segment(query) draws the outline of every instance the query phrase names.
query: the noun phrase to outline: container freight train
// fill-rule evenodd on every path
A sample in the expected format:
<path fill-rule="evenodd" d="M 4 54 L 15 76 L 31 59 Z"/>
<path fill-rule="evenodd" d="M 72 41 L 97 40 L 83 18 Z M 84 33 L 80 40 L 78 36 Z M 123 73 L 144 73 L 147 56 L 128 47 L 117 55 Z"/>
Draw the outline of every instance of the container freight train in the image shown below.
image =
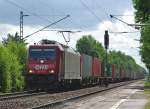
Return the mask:
<path fill-rule="evenodd" d="M 108 85 L 108 82 L 112 82 L 120 80 L 119 81 L 132 79 L 131 74 L 125 75 L 122 74 L 125 73 L 132 73 L 128 71 L 130 70 L 126 70 L 126 72 L 122 72 L 121 64 L 117 69 L 114 64 L 110 66 L 111 72 L 109 76 L 104 74 L 104 66 L 101 60 L 95 57 L 92 57 L 85 54 L 81 54 L 66 46 L 54 41 L 49 41 L 49 44 L 47 44 L 33 45 L 29 46 L 27 63 L 26 64 L 26 78 L 27 86 L 30 88 L 50 88 L 63 87 L 61 88 L 70 87 L 85 86 L 89 85 L 104 84 Z"/>

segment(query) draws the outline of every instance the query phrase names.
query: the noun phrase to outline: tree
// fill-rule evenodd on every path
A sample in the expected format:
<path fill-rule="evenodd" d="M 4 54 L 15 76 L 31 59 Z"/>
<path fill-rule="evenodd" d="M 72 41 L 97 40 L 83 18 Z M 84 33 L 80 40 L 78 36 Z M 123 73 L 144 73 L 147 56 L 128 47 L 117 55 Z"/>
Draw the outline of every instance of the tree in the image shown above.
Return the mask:
<path fill-rule="evenodd" d="M 141 37 L 140 42 L 141 44 L 140 49 L 140 53 L 142 57 L 142 61 L 145 63 L 147 68 L 148 68 L 148 69 L 150 73 L 150 54 L 149 56 L 150 50 L 150 36 L 149 38 L 150 30 L 150 7 L 149 9 L 150 5 L 150 0 L 133 0 L 134 7 L 136 10 L 135 15 L 136 21 L 140 23 L 146 24 L 148 25 L 143 26 L 141 30 Z"/>
<path fill-rule="evenodd" d="M 0 80 L 1 90 L 4 92 L 16 91 L 21 90 L 24 88 L 24 78 L 22 74 L 25 70 L 25 64 L 27 55 L 26 44 L 25 45 L 24 41 L 20 40 L 20 38 L 16 32 L 15 36 L 8 34 L 8 39 L 7 37 L 4 41 L 3 39 L 3 44 L 4 45 L 0 44 L 0 51 L 1 49 L 0 56 Z"/>
<path fill-rule="evenodd" d="M 104 59 L 105 51 L 102 45 L 90 35 L 85 35 L 77 41 L 76 48 L 78 52 L 86 54 L 91 56 L 101 58 L 99 59 Z"/>
<path fill-rule="evenodd" d="M 8 34 L 7 37 L 8 38 L 3 38 L 2 44 L 3 43 L 5 45 L 7 45 L 9 41 L 12 41 L 26 44 L 24 39 L 20 39 L 20 37 L 16 31 L 15 35 Z"/>
<path fill-rule="evenodd" d="M 127 68 L 128 69 L 132 72 L 133 71 L 138 72 L 138 71 L 140 68 L 140 66 L 136 64 L 135 60 L 130 56 L 129 56 L 125 54 L 120 51 L 110 51 L 108 55 L 108 60 L 110 64 L 115 64 L 115 67 L 118 68 L 121 64 L 123 72 L 126 72 Z M 117 70 L 116 72 L 118 72 Z"/>
<path fill-rule="evenodd" d="M 141 43 L 140 52 L 142 56 L 143 62 L 146 63 L 146 66 L 149 70 L 150 68 L 150 54 L 149 56 L 150 50 L 150 36 L 149 38 L 150 30 L 150 26 L 144 26 L 141 32 Z M 150 20 L 145 23 L 150 24 Z"/>
<path fill-rule="evenodd" d="M 25 69 L 25 65 L 27 56 L 27 52 L 25 40 L 20 39 L 20 37 L 16 31 L 16 34 L 14 36 L 10 34 L 7 35 L 7 38 L 3 39 L 3 45 L 7 47 L 13 54 L 17 56 L 17 60 L 18 59 L 20 64 L 24 66 L 22 68 L 23 72 Z"/>
<path fill-rule="evenodd" d="M 0 55 L 0 76 L 1 80 L 0 78 L 1 91 L 6 92 L 12 91 L 11 90 L 12 87 L 11 86 L 12 83 L 11 78 L 11 73 L 9 72 L 10 70 L 10 63 L 9 65 L 10 59 L 9 54 L 7 50 L 8 49 L 5 49 L 1 44 L 0 47 L 0 52 L 1 50 Z"/>
<path fill-rule="evenodd" d="M 136 9 L 135 16 L 136 14 L 135 19 L 136 17 L 136 22 L 143 23 L 144 23 L 149 20 L 150 10 L 149 6 L 150 8 L 150 0 L 133 0 L 133 4 L 135 9 Z"/>
<path fill-rule="evenodd" d="M 108 68 L 109 73 L 106 75 L 109 76 L 111 75 L 110 70 L 111 64 L 114 64 L 116 68 L 115 67 L 115 72 L 119 72 L 119 69 L 120 65 L 121 65 L 123 73 L 124 71 L 125 73 L 127 69 L 131 71 L 133 74 L 133 70 L 135 72 L 137 72 L 142 68 L 138 65 L 137 65 L 135 61 L 132 57 L 125 54 L 120 51 L 116 51 L 112 50 L 114 51 L 109 51 L 108 56 L 109 70 Z M 78 40 L 76 45 L 77 51 L 79 51 L 82 55 L 82 53 L 87 54 L 91 56 L 100 58 L 104 63 L 105 53 L 106 53 L 104 48 L 102 47 L 101 43 L 100 43 L 96 40 L 90 35 L 86 35 L 84 36 Z M 114 76 L 119 76 L 118 73 L 114 73 L 117 74 Z M 124 72 L 123 74 L 125 74 Z"/>
<path fill-rule="evenodd" d="M 0 45 L 0 51 L 1 49 L 0 56 L 0 79 L 1 77 L 0 85 L 2 86 L 1 89 L 3 92 L 7 92 L 20 90 L 23 89 L 24 85 L 24 79 L 22 75 L 22 66 L 19 62 L 19 60 L 18 60 L 16 55 L 11 52 L 8 48 L 2 45 Z"/>
<path fill-rule="evenodd" d="M 20 64 L 24 66 L 23 67 L 25 66 L 27 56 L 27 52 L 26 45 L 24 43 L 20 42 L 16 42 L 12 40 L 11 40 L 7 43 L 6 47 L 10 50 L 8 51 L 12 51 L 10 52 L 17 56 L 17 60 L 18 59 Z"/>
<path fill-rule="evenodd" d="M 24 85 L 24 80 L 23 75 L 22 75 L 25 70 L 25 65 L 26 57 L 27 53 L 26 55 L 26 49 L 24 45 L 25 44 L 23 44 L 19 42 L 20 43 L 15 43 L 15 42 L 10 40 L 7 45 L 6 47 L 9 51 L 12 58 L 13 57 L 12 59 L 11 57 L 11 65 L 12 63 L 11 68 L 11 72 L 12 82 L 12 86 L 13 90 L 19 90 L 23 89 Z"/>

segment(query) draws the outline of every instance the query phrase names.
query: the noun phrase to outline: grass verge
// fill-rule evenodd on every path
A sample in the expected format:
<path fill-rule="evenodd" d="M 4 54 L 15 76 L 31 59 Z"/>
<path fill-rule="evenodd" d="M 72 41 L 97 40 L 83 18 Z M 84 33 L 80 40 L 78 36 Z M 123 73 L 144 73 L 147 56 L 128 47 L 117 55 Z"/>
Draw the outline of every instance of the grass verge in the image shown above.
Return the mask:
<path fill-rule="evenodd" d="M 149 95 L 147 96 L 148 102 L 145 104 L 144 109 L 150 109 L 150 87 L 149 89 L 150 85 L 150 82 L 148 81 L 146 81 L 145 84 L 145 86 L 148 88 L 144 89 L 144 93 Z"/>

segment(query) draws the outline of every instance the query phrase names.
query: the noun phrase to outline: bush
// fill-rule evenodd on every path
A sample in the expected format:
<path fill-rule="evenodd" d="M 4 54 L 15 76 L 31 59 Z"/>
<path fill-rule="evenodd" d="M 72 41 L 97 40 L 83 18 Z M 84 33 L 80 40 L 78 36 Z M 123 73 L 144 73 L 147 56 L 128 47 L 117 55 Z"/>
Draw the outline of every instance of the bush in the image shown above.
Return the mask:
<path fill-rule="evenodd" d="M 14 70 L 13 77 L 13 79 L 15 75 L 15 84 L 16 82 L 14 89 L 16 90 L 20 90 L 24 88 L 24 77 L 22 75 L 25 70 L 25 64 L 27 52 L 25 44 L 21 42 L 17 42 L 12 40 L 10 40 L 7 44 L 6 46 L 11 53 L 12 55 L 13 57 L 13 55 L 16 56 L 16 59 L 11 61 L 14 62 L 14 61 L 16 62 L 15 66 L 12 66 Z M 16 68 L 17 65 L 18 67 L 18 69 L 14 69 Z"/>
<path fill-rule="evenodd" d="M 12 91 L 17 91 L 22 89 L 24 85 L 25 84 L 21 81 L 25 81 L 24 80 L 22 76 L 22 65 L 18 63 L 20 62 L 18 61 L 16 56 L 15 55 L 11 53 L 11 59 L 10 57 L 11 61 L 10 63 L 11 65 L 10 69 L 11 73 L 12 85 Z"/>
<path fill-rule="evenodd" d="M 4 45 L 0 45 L 0 52 L 1 50 L 0 55 L 0 79 L 1 79 L 0 83 L 1 87 L 1 91 L 6 92 L 15 91 L 22 90 L 24 86 L 24 79 L 22 75 L 22 71 L 23 65 L 21 65 L 19 61 L 17 56 L 13 53 L 8 48 L 3 46 Z"/>
<path fill-rule="evenodd" d="M 9 51 L 15 55 L 16 55 L 17 58 L 19 62 L 23 67 L 22 69 L 24 69 L 25 65 L 25 63 L 27 55 L 26 45 L 24 43 L 18 42 L 11 40 L 7 43 L 6 47 L 10 50 Z"/>
<path fill-rule="evenodd" d="M 145 82 L 145 86 L 148 87 L 150 87 L 150 79 L 147 79 Z"/>
<path fill-rule="evenodd" d="M 11 78 L 10 65 L 11 67 L 10 63 L 10 59 L 9 54 L 6 48 L 4 48 L 1 44 L 0 46 L 0 52 L 1 50 L 0 55 L 0 68 L 1 82 L 0 80 L 1 86 L 1 91 L 6 92 L 7 92 L 11 91 L 12 87 L 11 88 L 12 84 L 11 86 L 12 83 Z"/>

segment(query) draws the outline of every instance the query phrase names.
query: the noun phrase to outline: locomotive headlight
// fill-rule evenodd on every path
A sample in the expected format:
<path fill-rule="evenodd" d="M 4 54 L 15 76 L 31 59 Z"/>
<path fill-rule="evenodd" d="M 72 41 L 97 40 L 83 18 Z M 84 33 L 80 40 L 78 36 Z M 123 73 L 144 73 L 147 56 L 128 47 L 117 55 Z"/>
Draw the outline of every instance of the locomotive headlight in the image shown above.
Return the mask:
<path fill-rule="evenodd" d="M 33 71 L 31 70 L 29 70 L 29 73 L 33 73 Z"/>
<path fill-rule="evenodd" d="M 44 60 L 40 60 L 40 63 L 44 63 Z"/>
<path fill-rule="evenodd" d="M 54 72 L 54 70 L 50 70 L 49 73 L 53 74 Z"/>

